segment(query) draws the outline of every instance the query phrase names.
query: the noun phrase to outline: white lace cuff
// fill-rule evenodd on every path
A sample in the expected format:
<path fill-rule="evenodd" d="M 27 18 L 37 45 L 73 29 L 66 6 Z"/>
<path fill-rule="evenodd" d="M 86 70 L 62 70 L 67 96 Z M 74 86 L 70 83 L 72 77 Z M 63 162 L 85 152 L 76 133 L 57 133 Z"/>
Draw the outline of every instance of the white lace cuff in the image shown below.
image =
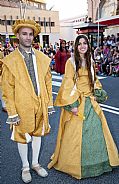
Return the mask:
<path fill-rule="evenodd" d="M 14 124 L 20 121 L 21 120 L 18 114 L 11 116 L 9 116 L 6 122 L 8 124 Z"/>

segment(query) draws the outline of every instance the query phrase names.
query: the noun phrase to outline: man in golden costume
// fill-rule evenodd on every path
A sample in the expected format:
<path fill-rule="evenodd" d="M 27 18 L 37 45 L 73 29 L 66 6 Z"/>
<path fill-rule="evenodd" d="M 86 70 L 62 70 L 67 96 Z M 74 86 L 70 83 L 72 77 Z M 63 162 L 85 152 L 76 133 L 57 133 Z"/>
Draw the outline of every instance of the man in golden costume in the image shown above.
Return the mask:
<path fill-rule="evenodd" d="M 22 178 L 23 182 L 27 183 L 31 182 L 32 178 L 30 172 L 30 168 L 27 155 L 28 153 L 28 143 L 32 140 L 32 168 L 38 175 L 45 178 L 48 174 L 47 172 L 38 162 L 41 144 L 41 137 L 49 133 L 50 129 L 48 118 L 48 114 L 50 114 L 53 112 L 52 89 L 52 81 L 51 74 L 49 66 L 50 62 L 50 58 L 49 58 L 41 52 L 32 48 L 32 43 L 34 38 L 40 33 L 41 29 L 39 24 L 32 20 L 22 20 L 16 20 L 12 28 L 14 33 L 19 40 L 19 44 L 18 48 L 9 55 L 3 59 L 2 85 L 3 94 L 3 98 L 5 101 L 8 114 L 8 118 L 6 123 L 10 124 L 12 131 L 11 139 L 17 142 L 18 148 L 19 153 L 22 161 Z"/>

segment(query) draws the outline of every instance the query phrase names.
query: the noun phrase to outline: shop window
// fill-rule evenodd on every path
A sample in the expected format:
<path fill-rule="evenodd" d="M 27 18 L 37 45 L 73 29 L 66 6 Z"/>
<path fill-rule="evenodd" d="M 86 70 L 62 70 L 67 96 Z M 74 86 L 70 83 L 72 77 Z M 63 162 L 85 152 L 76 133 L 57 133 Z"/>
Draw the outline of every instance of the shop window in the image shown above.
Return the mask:
<path fill-rule="evenodd" d="M 44 22 L 42 20 L 40 23 L 41 26 L 44 26 Z"/>
<path fill-rule="evenodd" d="M 7 21 L 7 25 L 11 25 L 11 21 L 9 20 L 5 20 Z"/>
<path fill-rule="evenodd" d="M 53 22 L 51 22 L 51 27 L 54 27 L 55 25 L 55 23 Z"/>
<path fill-rule="evenodd" d="M 46 22 L 46 26 L 49 26 L 50 25 L 49 22 Z"/>

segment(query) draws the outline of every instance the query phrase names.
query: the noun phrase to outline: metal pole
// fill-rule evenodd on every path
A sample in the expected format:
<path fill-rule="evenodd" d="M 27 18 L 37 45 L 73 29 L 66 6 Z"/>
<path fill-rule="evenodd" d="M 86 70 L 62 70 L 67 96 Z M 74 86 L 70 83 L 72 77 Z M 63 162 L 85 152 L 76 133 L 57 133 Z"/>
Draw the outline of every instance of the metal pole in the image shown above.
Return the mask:
<path fill-rule="evenodd" d="M 26 10 L 27 2 L 26 2 L 24 7 L 23 18 L 24 20 L 25 18 Z"/>
<path fill-rule="evenodd" d="M 93 21 L 93 0 L 91 0 L 92 4 L 92 23 Z"/>
<path fill-rule="evenodd" d="M 22 20 L 22 2 L 20 0 L 20 16 Z"/>
<path fill-rule="evenodd" d="M 27 4 L 27 0 L 24 2 L 21 0 L 20 3 L 20 13 L 21 19 L 25 19 L 26 10 Z M 25 4 L 24 5 L 24 3 L 25 3 Z"/>
<path fill-rule="evenodd" d="M 5 16 L 4 14 L 5 24 L 6 33 L 8 33 L 7 24 L 6 14 Z"/>
<path fill-rule="evenodd" d="M 100 3 L 98 5 L 98 38 L 97 38 L 97 47 L 99 47 L 99 40 L 100 40 L 100 30 L 99 30 L 99 5 Z M 99 1 L 100 2 L 100 1 Z"/>

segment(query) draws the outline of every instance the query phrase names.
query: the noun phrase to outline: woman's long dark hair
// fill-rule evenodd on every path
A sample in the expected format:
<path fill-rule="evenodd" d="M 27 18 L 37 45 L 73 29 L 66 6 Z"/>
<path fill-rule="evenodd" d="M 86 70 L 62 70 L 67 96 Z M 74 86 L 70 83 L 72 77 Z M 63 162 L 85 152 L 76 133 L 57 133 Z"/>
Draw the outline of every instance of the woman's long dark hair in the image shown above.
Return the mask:
<path fill-rule="evenodd" d="M 88 46 L 88 49 L 84 56 L 84 57 L 86 60 L 86 65 L 88 72 L 90 85 L 92 90 L 94 90 L 94 82 L 92 77 L 91 68 L 91 50 L 89 41 L 86 35 L 81 34 L 79 35 L 78 35 L 75 41 L 74 50 L 74 56 L 76 68 L 77 75 L 78 73 L 79 68 L 81 68 L 82 64 L 82 60 L 80 56 L 80 54 L 78 50 L 79 40 L 82 38 L 84 38 Z M 95 80 L 95 75 L 94 78 Z"/>

